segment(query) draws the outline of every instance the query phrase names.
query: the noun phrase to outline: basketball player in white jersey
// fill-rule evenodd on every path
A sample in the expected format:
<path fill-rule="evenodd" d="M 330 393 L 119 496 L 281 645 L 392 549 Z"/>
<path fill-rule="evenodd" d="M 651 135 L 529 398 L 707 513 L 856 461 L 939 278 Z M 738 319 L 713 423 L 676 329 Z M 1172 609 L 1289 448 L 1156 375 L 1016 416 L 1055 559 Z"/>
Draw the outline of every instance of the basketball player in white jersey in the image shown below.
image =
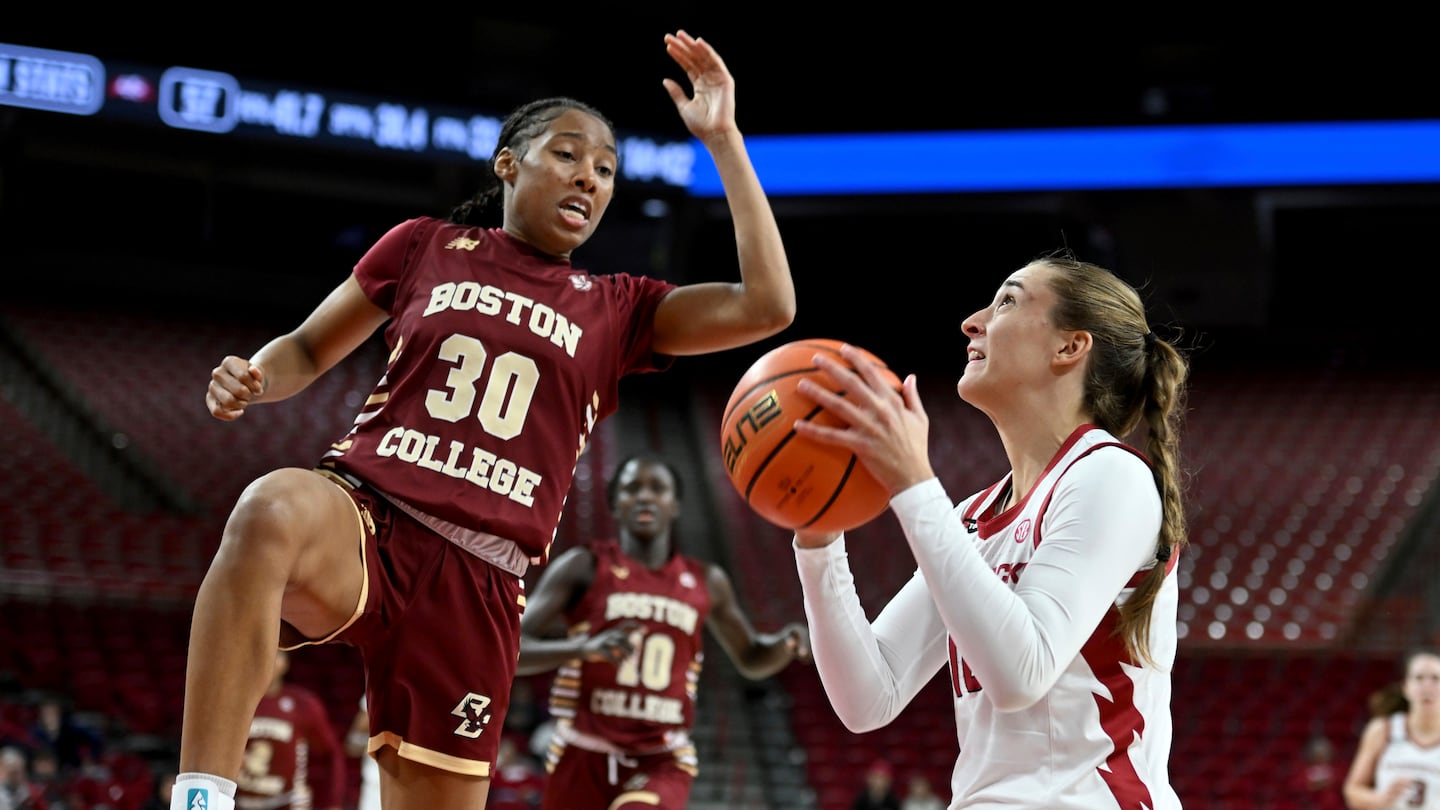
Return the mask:
<path fill-rule="evenodd" d="M 1371 718 L 1363 732 L 1344 785 L 1344 795 L 1350 810 L 1440 810 L 1440 650 L 1414 650 L 1405 658 L 1404 677 L 1399 685 L 1381 690 L 1371 698 Z"/>
<path fill-rule="evenodd" d="M 795 430 L 806 437 L 851 449 L 891 492 L 891 506 L 919 566 L 913 577 L 870 624 L 860 603 L 841 534 L 796 533 L 795 551 L 811 632 L 814 659 L 831 704 L 848 728 L 859 734 L 891 723 L 943 665 L 950 669 L 960 752 L 952 773 L 952 808 L 1025 807 L 1055 810 L 1173 810 L 1181 804 L 1169 781 L 1171 673 L 1177 642 L 1177 585 L 1172 571 L 1186 535 L 1179 481 L 1178 413 L 1189 365 L 1175 347 L 1152 334 L 1136 290 L 1106 270 L 1058 253 L 1021 268 L 1004 281 L 992 304 L 964 320 L 969 360 L 956 388 L 960 397 L 992 418 L 1012 469 L 994 484 L 955 503 L 936 477 L 928 457 L 928 420 L 912 374 L 897 393 L 857 351 L 843 353 L 857 372 L 819 356 L 815 361 L 847 394 L 841 398 L 808 381 L 799 390 L 841 419 L 843 427 L 826 428 L 801 420 Z M 1145 421 L 1144 453 L 1123 442 Z"/>

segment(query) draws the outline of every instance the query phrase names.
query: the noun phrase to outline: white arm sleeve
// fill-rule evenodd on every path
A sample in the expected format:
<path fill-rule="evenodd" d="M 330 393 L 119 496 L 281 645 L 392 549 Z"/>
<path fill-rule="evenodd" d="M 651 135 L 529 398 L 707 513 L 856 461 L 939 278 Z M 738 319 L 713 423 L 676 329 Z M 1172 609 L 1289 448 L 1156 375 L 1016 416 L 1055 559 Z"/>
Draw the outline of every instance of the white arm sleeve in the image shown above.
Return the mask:
<path fill-rule="evenodd" d="M 891 506 L 901 523 L 945 625 L 988 698 L 1001 711 L 1024 709 L 1043 697 L 1076 656 L 1137 569 L 1154 561 L 1161 514 L 1159 498 L 1148 466 L 1124 449 L 1100 449 L 1075 463 L 1060 479 L 1043 520 L 1041 542 L 1012 591 L 989 567 L 973 544 L 943 487 L 934 479 L 916 485 L 892 498 Z"/>
<path fill-rule="evenodd" d="M 843 537 L 825 547 L 812 549 L 795 547 L 796 561 L 803 592 L 814 662 L 833 709 L 849 731 L 860 733 L 880 728 L 894 719 L 948 659 L 948 637 L 919 571 L 911 578 L 871 624 L 861 608 Z"/>

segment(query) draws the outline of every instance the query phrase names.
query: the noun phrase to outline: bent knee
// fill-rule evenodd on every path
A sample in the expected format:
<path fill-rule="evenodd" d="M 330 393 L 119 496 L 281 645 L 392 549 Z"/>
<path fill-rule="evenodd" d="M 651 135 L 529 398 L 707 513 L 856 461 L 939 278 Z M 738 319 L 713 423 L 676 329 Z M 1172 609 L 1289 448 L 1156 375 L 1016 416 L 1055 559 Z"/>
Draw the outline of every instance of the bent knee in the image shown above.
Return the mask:
<path fill-rule="evenodd" d="M 316 529 L 332 522 L 338 503 L 348 499 L 338 488 L 312 471 L 298 468 L 285 468 L 270 472 L 251 483 L 241 494 L 227 521 L 222 541 L 223 545 L 241 545 L 251 550 L 262 548 L 295 554 L 308 543 L 316 540 Z"/>

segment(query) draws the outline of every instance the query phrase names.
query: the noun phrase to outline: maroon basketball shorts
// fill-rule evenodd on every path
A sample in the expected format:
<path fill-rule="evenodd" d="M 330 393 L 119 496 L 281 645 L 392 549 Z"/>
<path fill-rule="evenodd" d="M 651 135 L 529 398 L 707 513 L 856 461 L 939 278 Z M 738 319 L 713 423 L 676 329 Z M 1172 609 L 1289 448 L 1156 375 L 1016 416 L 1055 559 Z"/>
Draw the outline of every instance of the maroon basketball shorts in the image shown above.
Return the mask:
<path fill-rule="evenodd" d="M 358 522 L 357 543 L 363 542 L 367 584 L 355 619 L 330 638 L 319 641 L 352 644 L 364 658 L 371 752 L 392 745 L 402 757 L 456 773 L 489 777 L 497 754 L 518 658 L 521 616 L 524 609 L 523 580 L 471 554 L 366 489 L 343 486 L 356 505 Z"/>
<path fill-rule="evenodd" d="M 666 752 L 632 757 L 591 751 L 567 745 L 551 769 L 540 810 L 652 810 L 657 807 L 666 810 L 682 810 L 687 806 L 695 771 L 694 766 L 678 758 L 679 752 Z"/>

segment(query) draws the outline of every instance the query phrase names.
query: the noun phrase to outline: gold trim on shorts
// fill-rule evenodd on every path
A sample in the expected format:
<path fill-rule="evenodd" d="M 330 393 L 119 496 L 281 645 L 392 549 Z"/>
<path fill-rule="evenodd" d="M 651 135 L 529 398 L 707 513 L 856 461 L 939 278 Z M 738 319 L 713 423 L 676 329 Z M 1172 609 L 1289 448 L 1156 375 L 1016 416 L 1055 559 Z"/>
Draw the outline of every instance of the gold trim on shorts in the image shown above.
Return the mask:
<path fill-rule="evenodd" d="M 321 639 L 307 640 L 289 646 L 281 645 L 279 650 L 290 651 L 309 646 L 322 645 L 332 641 L 355 623 L 361 616 L 367 603 L 369 586 L 368 561 L 365 551 L 367 528 L 373 532 L 374 524 L 367 511 L 362 511 L 360 507 L 349 494 L 354 488 L 350 483 L 331 471 L 317 468 L 313 471 L 328 479 L 345 492 L 345 498 L 356 514 L 359 538 L 360 558 L 362 565 L 362 589 L 356 606 L 350 618 L 337 629 Z"/>
<path fill-rule="evenodd" d="M 658 794 L 646 791 L 630 791 L 619 795 L 609 806 L 611 809 L 617 807 L 624 803 L 631 802 L 648 804 L 658 806 L 660 802 Z"/>
<path fill-rule="evenodd" d="M 394 747 L 400 756 L 415 762 L 462 775 L 491 778 L 491 762 L 457 757 L 430 750 L 407 742 L 400 735 L 390 732 L 381 732 L 370 738 L 367 749 L 372 755 L 387 744 Z"/>

